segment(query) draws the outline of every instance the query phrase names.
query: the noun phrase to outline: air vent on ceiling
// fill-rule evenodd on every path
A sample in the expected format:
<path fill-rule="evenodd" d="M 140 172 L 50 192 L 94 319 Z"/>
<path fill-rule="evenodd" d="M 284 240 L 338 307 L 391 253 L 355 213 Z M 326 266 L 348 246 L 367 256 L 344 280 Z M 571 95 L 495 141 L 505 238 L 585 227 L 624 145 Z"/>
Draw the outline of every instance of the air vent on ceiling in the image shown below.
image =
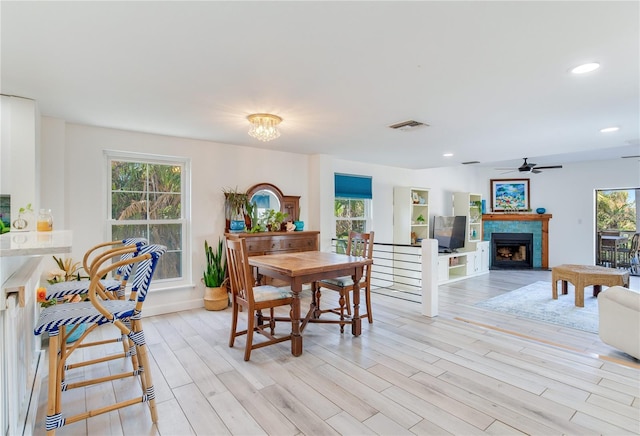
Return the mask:
<path fill-rule="evenodd" d="M 466 162 L 462 162 L 463 165 L 477 164 L 481 162 L 479 161 L 468 161 Z"/>
<path fill-rule="evenodd" d="M 426 127 L 430 126 L 428 124 L 413 120 L 409 120 L 401 122 L 389 126 L 389 128 L 397 130 L 405 131 L 412 130 L 422 127 Z"/>
<path fill-rule="evenodd" d="M 628 156 L 622 156 L 621 158 L 625 159 L 634 158 L 640 158 L 640 155 L 630 155 Z"/>

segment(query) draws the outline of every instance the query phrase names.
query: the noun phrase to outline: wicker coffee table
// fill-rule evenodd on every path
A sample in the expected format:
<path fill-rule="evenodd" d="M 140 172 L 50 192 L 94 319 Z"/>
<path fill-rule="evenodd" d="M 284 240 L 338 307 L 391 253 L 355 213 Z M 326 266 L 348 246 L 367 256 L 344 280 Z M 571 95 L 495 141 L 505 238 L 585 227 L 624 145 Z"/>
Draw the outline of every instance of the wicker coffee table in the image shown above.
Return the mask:
<path fill-rule="evenodd" d="M 610 287 L 618 285 L 629 288 L 629 271 L 608 268 L 599 266 L 563 264 L 552 268 L 552 296 L 554 300 L 558 298 L 557 284 L 558 280 L 562 280 L 562 294 L 568 294 L 568 282 L 572 283 L 575 288 L 575 305 L 578 307 L 584 307 L 584 288 L 593 284 L 593 296 L 597 297 L 602 285 Z"/>

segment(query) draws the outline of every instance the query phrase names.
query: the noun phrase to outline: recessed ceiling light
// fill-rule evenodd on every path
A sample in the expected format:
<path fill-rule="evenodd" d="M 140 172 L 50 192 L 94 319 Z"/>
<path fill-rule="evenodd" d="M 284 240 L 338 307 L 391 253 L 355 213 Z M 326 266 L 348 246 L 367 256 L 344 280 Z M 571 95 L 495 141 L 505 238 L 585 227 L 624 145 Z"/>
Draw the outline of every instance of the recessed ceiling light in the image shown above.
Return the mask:
<path fill-rule="evenodd" d="M 619 127 L 615 126 L 611 126 L 613 127 L 609 127 L 600 129 L 600 132 L 603 133 L 608 133 L 615 132 L 619 130 Z"/>
<path fill-rule="evenodd" d="M 572 69 L 571 68 L 571 73 L 576 74 L 582 74 L 594 71 L 600 67 L 600 64 L 596 62 L 591 62 L 593 63 L 588 63 L 577 66 Z"/>
<path fill-rule="evenodd" d="M 452 157 L 453 155 L 453 153 L 447 153 L 443 154 L 443 157 Z"/>

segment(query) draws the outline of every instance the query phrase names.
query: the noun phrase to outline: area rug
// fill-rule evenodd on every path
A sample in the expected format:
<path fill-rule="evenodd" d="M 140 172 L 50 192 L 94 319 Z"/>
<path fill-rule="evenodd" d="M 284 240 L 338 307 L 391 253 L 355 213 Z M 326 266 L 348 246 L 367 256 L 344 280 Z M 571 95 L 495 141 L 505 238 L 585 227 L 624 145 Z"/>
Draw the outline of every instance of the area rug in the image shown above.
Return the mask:
<path fill-rule="evenodd" d="M 474 306 L 535 320 L 546 322 L 594 333 L 598 333 L 598 313 L 597 298 L 593 297 L 590 286 L 585 292 L 585 308 L 579 308 L 575 306 L 575 296 L 573 287 L 570 286 L 568 295 L 562 295 L 560 283 L 558 287 L 559 295 L 558 301 L 552 299 L 551 283 L 539 281 L 524 287 L 481 302 L 475 304 Z"/>

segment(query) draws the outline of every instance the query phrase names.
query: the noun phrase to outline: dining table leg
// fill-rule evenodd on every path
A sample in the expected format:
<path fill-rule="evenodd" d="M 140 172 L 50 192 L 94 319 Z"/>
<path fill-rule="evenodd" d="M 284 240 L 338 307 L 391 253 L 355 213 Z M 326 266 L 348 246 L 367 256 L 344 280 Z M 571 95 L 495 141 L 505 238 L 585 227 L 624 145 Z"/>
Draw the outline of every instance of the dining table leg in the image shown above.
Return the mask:
<path fill-rule="evenodd" d="M 352 332 L 353 336 L 359 336 L 361 333 L 361 320 L 359 312 L 360 294 L 360 290 L 359 283 L 363 272 L 361 268 L 357 268 L 355 273 L 352 277 L 353 283 L 353 307 L 352 328 Z"/>
<path fill-rule="evenodd" d="M 292 327 L 291 352 L 293 356 L 299 356 L 302 354 L 303 344 L 300 327 L 300 296 L 302 289 L 302 283 L 294 279 L 291 284 L 291 288 L 293 295 L 293 300 L 291 313 Z"/>

